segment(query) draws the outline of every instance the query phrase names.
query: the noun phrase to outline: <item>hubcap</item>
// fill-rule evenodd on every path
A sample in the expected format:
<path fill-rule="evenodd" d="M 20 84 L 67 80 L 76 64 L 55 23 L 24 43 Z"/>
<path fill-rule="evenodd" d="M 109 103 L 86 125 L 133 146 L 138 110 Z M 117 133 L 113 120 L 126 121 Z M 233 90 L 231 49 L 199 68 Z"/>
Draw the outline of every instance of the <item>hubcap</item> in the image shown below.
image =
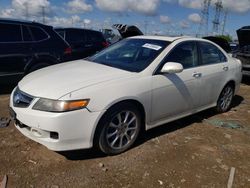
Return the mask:
<path fill-rule="evenodd" d="M 223 92 L 220 100 L 220 106 L 222 110 L 227 110 L 229 107 L 231 103 L 233 95 L 233 91 L 231 87 L 226 87 Z"/>
<path fill-rule="evenodd" d="M 119 113 L 112 119 L 107 128 L 106 135 L 107 142 L 109 146 L 113 149 L 122 149 L 132 142 L 134 138 L 137 133 L 138 129 L 138 120 L 136 114 L 130 111 L 124 111 Z"/>

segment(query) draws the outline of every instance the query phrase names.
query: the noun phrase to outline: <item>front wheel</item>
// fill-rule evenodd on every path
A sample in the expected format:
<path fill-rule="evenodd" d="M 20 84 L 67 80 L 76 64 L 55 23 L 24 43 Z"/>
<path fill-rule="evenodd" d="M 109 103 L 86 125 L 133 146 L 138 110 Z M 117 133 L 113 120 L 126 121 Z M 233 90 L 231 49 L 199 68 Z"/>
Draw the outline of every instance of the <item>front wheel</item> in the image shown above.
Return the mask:
<path fill-rule="evenodd" d="M 107 113 L 103 119 L 101 132 L 99 138 L 99 148 L 105 153 L 109 155 L 113 155 L 121 153 L 125 151 L 131 147 L 136 140 L 139 134 L 141 126 L 141 117 L 140 113 L 136 108 L 134 105 L 127 103 L 129 104 L 118 105 L 110 109 Z"/>
<path fill-rule="evenodd" d="M 230 108 L 234 94 L 234 87 L 231 85 L 226 85 L 222 91 L 217 102 L 217 104 L 216 108 L 217 112 L 222 113 L 228 111 Z"/>

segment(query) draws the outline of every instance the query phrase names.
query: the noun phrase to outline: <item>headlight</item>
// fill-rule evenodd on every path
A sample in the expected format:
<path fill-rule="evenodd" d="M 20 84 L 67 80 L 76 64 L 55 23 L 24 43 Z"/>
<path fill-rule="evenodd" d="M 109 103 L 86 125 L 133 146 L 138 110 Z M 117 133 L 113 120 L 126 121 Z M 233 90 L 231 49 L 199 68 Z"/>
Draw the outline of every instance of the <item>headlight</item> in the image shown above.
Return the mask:
<path fill-rule="evenodd" d="M 71 111 L 84 108 L 88 105 L 89 101 L 89 99 L 79 100 L 68 101 L 56 100 L 46 99 L 40 98 L 35 104 L 32 109 L 43 111 L 52 112 L 62 112 Z"/>

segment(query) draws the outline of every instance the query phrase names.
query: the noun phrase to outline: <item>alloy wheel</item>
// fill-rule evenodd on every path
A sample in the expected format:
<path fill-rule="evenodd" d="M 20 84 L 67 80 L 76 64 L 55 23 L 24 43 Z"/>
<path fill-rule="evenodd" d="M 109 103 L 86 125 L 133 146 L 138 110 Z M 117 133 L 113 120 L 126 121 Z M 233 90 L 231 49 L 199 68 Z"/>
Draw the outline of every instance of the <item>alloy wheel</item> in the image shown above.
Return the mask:
<path fill-rule="evenodd" d="M 136 114 L 131 111 L 123 111 L 114 116 L 114 118 L 110 121 L 106 130 L 106 139 L 109 146 L 113 149 L 122 149 L 129 145 L 134 139 L 134 138 L 138 131 L 138 119 L 136 115 Z"/>

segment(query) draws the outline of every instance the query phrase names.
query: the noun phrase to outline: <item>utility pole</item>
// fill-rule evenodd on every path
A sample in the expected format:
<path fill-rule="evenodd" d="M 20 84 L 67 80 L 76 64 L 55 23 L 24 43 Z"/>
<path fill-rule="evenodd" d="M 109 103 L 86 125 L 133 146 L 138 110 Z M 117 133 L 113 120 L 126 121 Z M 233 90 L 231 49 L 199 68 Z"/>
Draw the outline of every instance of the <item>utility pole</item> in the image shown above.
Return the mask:
<path fill-rule="evenodd" d="M 218 34 L 220 22 L 220 18 L 221 12 L 223 8 L 222 4 L 222 0 L 217 0 L 217 2 L 215 4 L 215 17 L 213 21 L 213 32 L 217 34 Z"/>
<path fill-rule="evenodd" d="M 28 2 L 26 2 L 24 3 L 25 11 L 25 17 L 27 21 L 29 18 L 29 6 Z"/>
<path fill-rule="evenodd" d="M 45 10 L 45 6 L 41 6 L 42 12 L 42 21 L 44 25 L 45 23 L 45 14 L 46 14 Z"/>
<path fill-rule="evenodd" d="M 222 35 L 224 35 L 226 25 L 228 14 L 228 9 L 226 9 L 224 13 L 224 16 L 222 28 Z"/>
<path fill-rule="evenodd" d="M 211 0 L 204 0 L 203 3 L 203 8 L 201 12 L 201 20 L 198 31 L 197 36 L 200 35 L 201 37 L 203 32 L 204 35 L 208 35 L 209 23 L 209 10 L 211 2 Z"/>
<path fill-rule="evenodd" d="M 146 19 L 144 22 L 145 34 L 146 36 L 147 32 L 148 22 Z"/>

